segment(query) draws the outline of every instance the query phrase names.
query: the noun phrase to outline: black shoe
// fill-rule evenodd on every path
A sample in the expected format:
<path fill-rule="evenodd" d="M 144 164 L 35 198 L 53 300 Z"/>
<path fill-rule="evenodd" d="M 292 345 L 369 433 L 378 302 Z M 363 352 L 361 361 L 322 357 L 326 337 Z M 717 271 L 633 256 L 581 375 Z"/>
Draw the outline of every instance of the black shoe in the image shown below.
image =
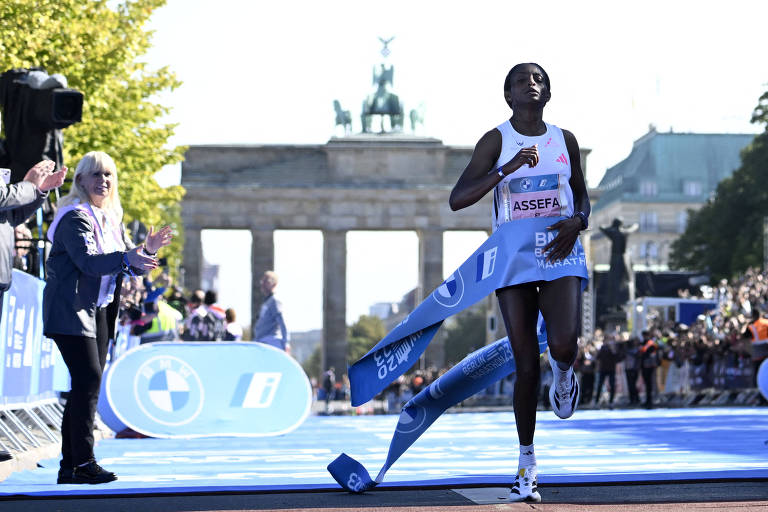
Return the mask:
<path fill-rule="evenodd" d="M 3 450 L 0 450 L 0 462 L 3 462 L 9 460 L 13 458 L 11 453 L 7 451 Z"/>
<path fill-rule="evenodd" d="M 110 482 L 116 480 L 117 476 L 112 472 L 107 471 L 102 468 L 94 461 L 90 461 L 86 465 L 75 467 L 73 471 L 71 483 L 78 484 L 97 484 Z"/>
<path fill-rule="evenodd" d="M 57 484 L 70 484 L 74 483 L 73 478 L 73 470 L 66 468 L 60 468 L 58 474 L 57 480 Z"/>

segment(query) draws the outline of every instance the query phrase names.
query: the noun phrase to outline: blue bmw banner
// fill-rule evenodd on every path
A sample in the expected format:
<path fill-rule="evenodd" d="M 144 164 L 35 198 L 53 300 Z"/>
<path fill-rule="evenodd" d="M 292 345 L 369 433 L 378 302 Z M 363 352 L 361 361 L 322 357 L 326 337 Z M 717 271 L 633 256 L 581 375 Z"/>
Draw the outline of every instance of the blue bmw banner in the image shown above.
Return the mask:
<path fill-rule="evenodd" d="M 98 409 L 107 425 L 117 430 L 127 427 L 151 437 L 176 438 L 219 436 L 271 436 L 287 433 L 299 426 L 309 414 L 312 400 L 311 386 L 301 366 L 283 351 L 261 343 L 227 343 L 219 342 L 161 343 L 143 344 L 125 353 L 110 365 L 103 379 L 103 388 Z"/>

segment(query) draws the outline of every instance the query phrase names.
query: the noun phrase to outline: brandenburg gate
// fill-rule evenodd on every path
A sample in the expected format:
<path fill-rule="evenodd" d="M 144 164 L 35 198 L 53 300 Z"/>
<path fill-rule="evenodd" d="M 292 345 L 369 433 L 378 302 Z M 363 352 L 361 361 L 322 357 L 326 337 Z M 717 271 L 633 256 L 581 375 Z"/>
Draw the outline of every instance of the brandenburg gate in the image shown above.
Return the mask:
<path fill-rule="evenodd" d="M 199 288 L 202 268 L 201 231 L 205 229 L 247 229 L 252 233 L 252 320 L 256 320 L 262 299 L 258 279 L 264 271 L 274 268 L 273 230 L 309 229 L 322 230 L 323 237 L 323 366 L 346 370 L 347 327 L 346 322 L 346 232 L 353 230 L 411 230 L 417 232 L 419 243 L 419 289 L 422 298 L 443 282 L 443 232 L 449 230 L 490 230 L 490 193 L 480 203 L 454 213 L 447 204 L 450 191 L 471 157 L 472 147 L 446 146 L 438 139 L 397 134 L 364 134 L 329 139 L 324 145 L 190 146 L 182 167 L 182 184 L 187 191 L 181 207 L 185 233 L 184 264 L 186 284 L 189 289 Z M 426 351 L 426 363 L 441 368 L 444 364 L 444 347 L 438 335 Z M 582 166 L 587 151 L 582 151 Z"/>

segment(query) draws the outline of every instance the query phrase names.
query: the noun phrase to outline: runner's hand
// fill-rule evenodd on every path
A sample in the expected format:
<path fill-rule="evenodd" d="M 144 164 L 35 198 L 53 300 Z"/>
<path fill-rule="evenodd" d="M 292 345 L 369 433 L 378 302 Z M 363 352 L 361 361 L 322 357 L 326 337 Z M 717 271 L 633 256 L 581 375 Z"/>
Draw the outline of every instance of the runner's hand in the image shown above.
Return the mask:
<path fill-rule="evenodd" d="M 508 162 L 500 168 L 505 175 L 511 174 L 516 171 L 524 165 L 527 165 L 532 168 L 538 164 L 539 158 L 537 143 L 532 146 L 523 148 Z"/>
<path fill-rule="evenodd" d="M 549 230 L 558 230 L 557 235 L 544 247 L 543 251 L 546 255 L 546 262 L 554 262 L 562 260 L 567 257 L 572 251 L 582 227 L 582 220 L 578 217 L 569 218 L 561 220 L 547 228 Z"/>

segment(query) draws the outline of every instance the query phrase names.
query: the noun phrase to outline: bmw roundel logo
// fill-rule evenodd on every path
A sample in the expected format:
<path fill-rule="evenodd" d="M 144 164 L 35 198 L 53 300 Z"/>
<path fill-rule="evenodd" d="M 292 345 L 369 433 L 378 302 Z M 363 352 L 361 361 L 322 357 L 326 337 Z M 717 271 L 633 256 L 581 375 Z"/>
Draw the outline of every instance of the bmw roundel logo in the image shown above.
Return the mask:
<path fill-rule="evenodd" d="M 184 361 L 175 357 L 167 356 L 158 356 L 148 360 L 139 367 L 134 382 L 134 391 L 136 402 L 143 413 L 150 419 L 163 425 L 174 426 L 184 425 L 197 417 L 202 409 L 204 398 L 204 391 L 200 380 L 196 372 Z"/>
<path fill-rule="evenodd" d="M 414 432 L 422 426 L 426 418 L 426 411 L 424 407 L 416 404 L 411 404 L 404 408 L 400 416 L 395 431 L 406 434 Z"/>
<path fill-rule="evenodd" d="M 454 307 L 460 303 L 463 297 L 464 291 L 464 283 L 460 272 L 458 270 L 447 279 L 433 292 L 433 296 L 436 302 L 445 307 Z"/>
<path fill-rule="evenodd" d="M 520 186 L 521 190 L 526 191 L 530 190 L 532 187 L 532 180 L 529 178 L 522 178 L 520 182 Z"/>

